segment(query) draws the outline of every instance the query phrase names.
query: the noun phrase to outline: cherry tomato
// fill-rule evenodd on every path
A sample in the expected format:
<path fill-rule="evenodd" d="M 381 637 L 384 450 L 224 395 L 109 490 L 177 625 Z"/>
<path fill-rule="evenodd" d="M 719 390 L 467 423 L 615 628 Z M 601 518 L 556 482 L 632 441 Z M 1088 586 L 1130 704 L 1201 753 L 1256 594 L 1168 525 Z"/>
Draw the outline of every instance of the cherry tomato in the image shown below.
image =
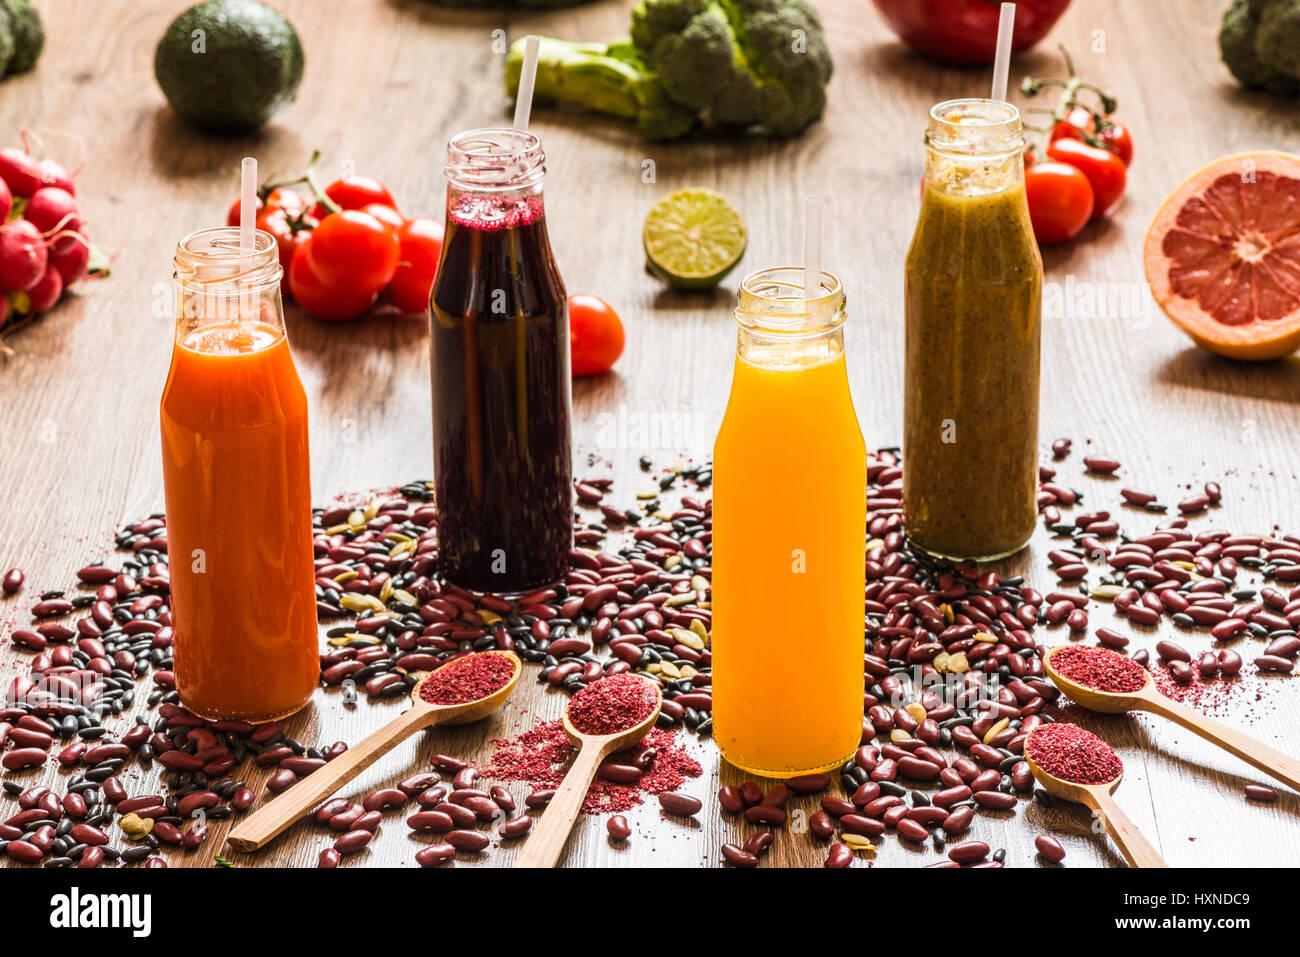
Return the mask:
<path fill-rule="evenodd" d="M 383 289 L 393 277 L 399 262 L 400 247 L 395 231 L 372 215 L 359 210 L 346 210 L 325 217 L 313 231 L 313 241 L 303 249 L 309 255 L 312 271 L 326 287 L 348 294 L 371 295 Z"/>
<path fill-rule="evenodd" d="M 1069 164 L 1081 170 L 1088 179 L 1094 195 L 1092 219 L 1099 219 L 1109 214 L 1122 199 L 1126 184 L 1126 168 L 1121 158 L 1110 150 L 1091 146 L 1079 140 L 1063 138 L 1048 144 L 1047 155 L 1055 160 Z"/>
<path fill-rule="evenodd" d="M 1063 138 L 1083 140 L 1085 133 L 1090 134 L 1106 148 L 1118 155 L 1126 167 L 1131 164 L 1133 149 L 1131 134 L 1125 126 L 1108 118 L 1103 119 L 1100 131 L 1093 113 L 1084 107 L 1074 107 L 1065 118 L 1054 125 L 1049 138 L 1053 141 Z"/>
<path fill-rule="evenodd" d="M 1078 168 L 1062 162 L 1044 161 L 1029 166 L 1025 172 L 1025 186 L 1031 221 L 1036 239 L 1043 244 L 1063 242 L 1077 235 L 1089 221 L 1093 206 L 1092 188 L 1087 177 Z"/>
<path fill-rule="evenodd" d="M 323 319 L 336 320 L 346 320 L 361 315 L 369 309 L 377 297 L 374 293 L 346 292 L 337 292 L 323 285 L 312 270 L 308 252 L 313 242 L 312 233 L 307 233 L 307 239 L 301 242 L 293 256 L 289 272 L 289 280 L 293 298 L 307 311 Z"/>
<path fill-rule="evenodd" d="M 395 236 L 407 220 L 393 207 L 379 203 L 371 203 L 362 208 L 363 212 L 370 214 L 392 229 Z"/>
<path fill-rule="evenodd" d="M 317 224 L 315 218 L 305 214 L 296 215 L 292 223 L 288 211 L 280 208 L 263 209 L 258 217 L 256 224 L 257 228 L 267 232 L 276 240 L 279 261 L 284 273 L 281 284 L 282 292 L 292 293 L 289 283 L 290 268 L 297 249 L 310 237 L 312 230 Z"/>
<path fill-rule="evenodd" d="M 442 224 L 430 218 L 414 218 L 403 224 L 398 233 L 400 245 L 400 263 L 389 286 L 390 297 L 394 306 L 404 313 L 423 313 L 429 306 L 430 296 L 440 257 L 444 231 Z"/>
<path fill-rule="evenodd" d="M 621 321 L 611 306 L 598 297 L 588 294 L 577 294 L 568 297 L 570 333 L 571 373 L 575 377 L 599 374 L 610 370 L 624 350 L 625 334 Z"/>
<path fill-rule="evenodd" d="M 391 194 L 383 184 L 371 177 L 360 175 L 355 175 L 334 181 L 324 190 L 327 196 L 343 209 L 360 209 L 373 203 L 378 203 L 389 207 L 396 208 L 395 202 Z M 323 219 L 328 211 L 318 203 L 312 210 L 313 215 Z"/>
<path fill-rule="evenodd" d="M 282 209 L 291 214 L 295 215 L 302 212 L 306 207 L 306 201 L 300 193 L 288 188 L 277 188 L 270 193 L 265 204 L 259 197 L 257 204 L 258 212 L 271 209 Z M 228 210 L 227 226 L 239 226 L 241 211 L 241 200 L 237 199 Z"/>

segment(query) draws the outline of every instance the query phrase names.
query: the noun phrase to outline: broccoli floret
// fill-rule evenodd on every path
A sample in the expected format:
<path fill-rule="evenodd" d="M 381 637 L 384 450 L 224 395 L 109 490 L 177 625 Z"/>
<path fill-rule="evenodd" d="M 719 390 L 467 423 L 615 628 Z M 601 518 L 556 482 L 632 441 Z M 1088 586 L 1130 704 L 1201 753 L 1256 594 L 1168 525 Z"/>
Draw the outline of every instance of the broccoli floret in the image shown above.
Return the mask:
<path fill-rule="evenodd" d="M 646 137 L 659 139 L 685 135 L 698 121 L 736 127 L 758 126 L 777 136 L 797 133 L 820 116 L 825 107 L 825 87 L 831 75 L 831 60 L 819 19 L 805 0 L 642 0 L 631 13 L 631 43 L 579 44 L 543 39 L 539 59 L 536 95 L 636 119 Z M 507 63 L 507 91 L 514 93 L 521 63 L 522 42 L 515 43 Z"/>
<path fill-rule="evenodd" d="M 1234 0 L 1224 15 L 1219 35 L 1221 55 L 1233 76 L 1245 86 L 1283 94 L 1292 94 L 1300 90 L 1300 0 Z"/>
<path fill-rule="evenodd" d="M 1256 35 L 1256 51 L 1261 62 L 1278 73 L 1292 79 L 1300 79 L 1300 0 L 1274 0 L 1262 8 L 1259 14 Z"/>

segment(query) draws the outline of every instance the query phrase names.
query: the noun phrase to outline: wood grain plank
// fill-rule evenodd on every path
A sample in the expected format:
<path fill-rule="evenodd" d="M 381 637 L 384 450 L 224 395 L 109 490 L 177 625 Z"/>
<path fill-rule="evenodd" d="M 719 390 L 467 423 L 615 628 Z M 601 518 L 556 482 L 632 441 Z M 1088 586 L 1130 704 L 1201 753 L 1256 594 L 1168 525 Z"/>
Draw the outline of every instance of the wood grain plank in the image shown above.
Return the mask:
<path fill-rule="evenodd" d="M 256 136 L 203 138 L 175 121 L 152 80 L 152 46 L 183 0 L 102 0 L 88 19 L 78 0 L 45 0 L 49 45 L 36 73 L 0 84 L 0 127 L 11 142 L 21 127 L 77 133 L 90 151 L 78 188 L 94 239 L 116 253 L 113 278 L 86 287 L 11 343 L 18 356 L 0 363 L 0 562 L 25 566 L 31 583 L 19 599 L 0 603 L 0 634 L 22 624 L 35 591 L 69 584 L 68 571 L 107 554 L 119 523 L 162 508 L 156 408 L 168 364 L 170 256 L 180 236 L 220 220 L 236 189 L 239 157 L 256 152 L 265 171 L 292 172 L 320 147 L 327 177 L 349 164 L 385 179 L 408 213 L 441 214 L 444 141 L 458 129 L 506 120 L 494 28 L 596 40 L 626 33 L 628 0 L 544 13 L 452 12 L 418 0 L 277 1 L 304 38 L 308 72 L 297 102 Z M 901 432 L 902 262 L 915 220 L 926 110 L 940 98 L 983 93 L 985 72 L 950 70 L 911 56 L 887 33 L 865 0 L 820 0 L 837 67 L 825 120 L 794 141 L 701 139 L 650 145 L 621 123 L 539 107 L 533 119 L 547 147 L 551 241 L 570 291 L 596 291 L 621 310 L 629 344 L 616 374 L 575 384 L 576 470 L 608 469 L 623 501 L 643 482 L 617 419 L 674 422 L 685 438 L 652 452 L 657 462 L 708 454 L 725 403 L 735 339 L 730 313 L 743 271 L 798 258 L 801 197 L 812 190 L 827 196 L 826 265 L 844 279 L 850 316 L 848 347 L 854 401 L 869 446 L 897 444 Z M 1041 438 L 1068 434 L 1124 461 L 1124 480 L 1174 496 L 1182 482 L 1224 480 L 1223 521 L 1238 529 L 1300 528 L 1295 476 L 1300 465 L 1300 367 L 1293 360 L 1252 367 L 1202 355 L 1152 307 L 1140 286 L 1142 235 L 1165 193 L 1200 164 L 1232 150 L 1300 147 L 1293 106 L 1239 90 L 1215 61 L 1220 0 L 1170 0 L 1156 8 L 1111 0 L 1077 0 L 1050 39 L 1068 45 L 1082 69 L 1113 89 L 1138 142 L 1127 199 L 1112 219 L 1044 257 L 1048 281 L 1139 291 L 1133 314 L 1096 318 L 1045 316 Z M 289 308 L 290 337 L 310 400 L 315 500 L 393 485 L 431 473 L 427 343 L 423 319 L 381 315 L 346 324 L 322 323 Z M 1296 795 L 1269 808 L 1245 803 L 1240 787 L 1259 776 L 1194 736 L 1147 716 L 1096 721 L 1129 768 L 1117 800 L 1172 864 L 1300 864 Z M 749 222 L 750 247 L 740 271 L 710 295 L 671 293 L 644 273 L 638 233 L 646 209 L 683 185 L 711 185 L 733 198 Z M 707 800 L 698 824 L 667 820 L 653 803 L 632 814 L 633 839 L 615 847 L 595 817 L 576 829 L 566 856 L 569 866 L 715 866 L 719 844 L 749 834 Z M 485 761 L 492 740 L 559 714 L 564 696 L 533 683 L 530 670 L 509 709 L 471 728 L 436 730 L 400 748 L 343 792 L 358 795 L 401 778 L 443 751 Z M 1114 848 L 1092 835 L 1082 809 L 1024 804 L 1012 815 L 979 815 L 970 835 L 1008 849 L 1011 864 L 1033 865 L 1033 835 L 1050 830 L 1068 849 L 1067 866 L 1122 864 Z M 399 712 L 400 704 L 344 706 L 337 691 L 322 691 L 289 730 L 306 741 L 357 740 Z M 1224 719 L 1286 751 L 1300 732 L 1290 683 L 1272 681 L 1262 702 Z M 248 865 L 312 866 L 328 835 L 301 823 Z M 410 838 L 396 815 L 352 865 L 409 865 L 425 838 Z M 795 826 L 778 834 L 770 864 L 819 867 L 825 852 Z M 719 785 L 741 780 L 708 743 L 693 744 L 706 773 L 686 789 L 708 800 Z M 914 866 L 936 858 L 889 837 L 875 858 L 879 866 Z M 1012 78 L 1060 69 L 1050 44 L 1015 61 Z M 1008 566 L 1044 585 L 1044 537 Z M 1113 499 L 1116 483 L 1079 480 L 1097 503 Z M 173 864 L 208 865 L 221 830 L 200 854 L 171 856 Z M 507 865 L 515 852 L 506 846 L 465 864 Z M 26 659 L 0 651 L 5 674 Z M 68 156 L 67 139 L 50 135 L 51 146 Z"/>

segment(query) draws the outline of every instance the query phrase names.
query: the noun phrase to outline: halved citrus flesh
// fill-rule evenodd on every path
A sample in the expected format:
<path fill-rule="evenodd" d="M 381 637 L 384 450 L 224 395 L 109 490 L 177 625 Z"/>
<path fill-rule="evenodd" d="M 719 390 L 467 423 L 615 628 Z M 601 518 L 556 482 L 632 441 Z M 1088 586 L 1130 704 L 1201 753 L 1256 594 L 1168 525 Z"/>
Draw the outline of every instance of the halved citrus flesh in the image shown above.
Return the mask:
<path fill-rule="evenodd" d="M 655 204 L 647 215 L 643 229 L 643 245 L 649 267 L 672 286 L 685 289 L 709 289 L 715 287 L 735 266 L 744 254 L 747 244 L 746 228 L 740 214 L 728 200 L 716 191 L 705 188 L 687 188 L 676 191 Z"/>
<path fill-rule="evenodd" d="M 1170 318 L 1199 345 L 1215 353 L 1241 359 L 1264 360 L 1287 355 L 1300 347 L 1300 156 L 1282 152 L 1264 151 L 1227 156 L 1208 165 L 1183 182 L 1166 200 L 1150 226 L 1144 245 L 1144 267 L 1154 298 Z"/>

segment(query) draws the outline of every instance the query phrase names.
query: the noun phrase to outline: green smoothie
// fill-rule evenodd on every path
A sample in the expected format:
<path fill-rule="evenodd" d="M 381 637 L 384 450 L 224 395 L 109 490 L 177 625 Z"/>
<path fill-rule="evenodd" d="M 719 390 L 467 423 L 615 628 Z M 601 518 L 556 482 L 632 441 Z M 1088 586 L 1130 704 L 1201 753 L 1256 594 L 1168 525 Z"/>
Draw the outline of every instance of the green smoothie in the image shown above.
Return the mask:
<path fill-rule="evenodd" d="M 905 266 L 905 311 L 904 506 L 906 530 L 913 544 L 928 552 L 953 559 L 992 559 L 1015 553 L 1030 539 L 1036 519 L 1042 265 L 1028 215 L 1020 154 L 1023 142 L 1018 112 L 1010 105 L 984 100 L 965 100 L 940 104 L 931 113 L 927 175 L 919 218 Z"/>

